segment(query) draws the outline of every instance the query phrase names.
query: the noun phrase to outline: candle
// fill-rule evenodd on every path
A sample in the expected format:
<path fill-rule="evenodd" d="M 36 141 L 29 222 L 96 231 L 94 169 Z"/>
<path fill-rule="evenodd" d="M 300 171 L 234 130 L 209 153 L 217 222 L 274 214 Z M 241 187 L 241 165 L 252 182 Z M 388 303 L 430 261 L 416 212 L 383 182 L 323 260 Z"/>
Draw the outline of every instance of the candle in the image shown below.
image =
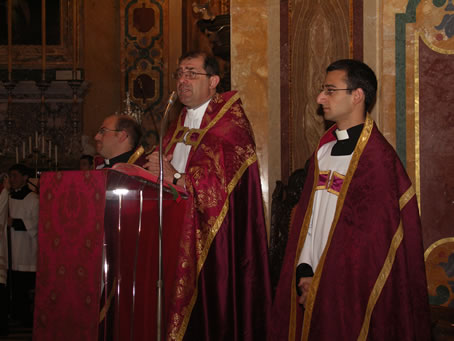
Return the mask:
<path fill-rule="evenodd" d="M 48 148 L 48 152 L 49 158 L 50 160 L 52 156 L 51 154 L 52 146 L 51 148 L 52 143 L 50 139 L 49 141 Z"/>
<path fill-rule="evenodd" d="M 15 149 L 16 155 L 16 164 L 20 163 L 19 162 L 19 153 L 17 145 Z"/>
<path fill-rule="evenodd" d="M 55 162 L 56 166 L 58 162 L 58 147 L 59 146 L 55 145 Z"/>
<path fill-rule="evenodd" d="M 46 2 L 47 1 L 43 0 L 41 2 L 41 12 L 42 18 L 41 22 L 42 26 L 42 75 L 42 80 L 45 81 L 46 60 Z"/>
<path fill-rule="evenodd" d="M 44 154 L 45 152 L 45 139 L 43 134 L 42 137 L 42 144 L 41 153 Z"/>
<path fill-rule="evenodd" d="M 8 80 L 11 81 L 12 79 L 12 75 L 11 77 L 12 71 L 12 0 L 8 0 L 7 18 L 8 32 Z"/>
<path fill-rule="evenodd" d="M 77 65 L 77 0 L 73 0 L 73 80 L 77 79 L 76 71 Z"/>
<path fill-rule="evenodd" d="M 25 141 L 22 141 L 22 154 L 24 160 L 26 156 L 26 154 Z"/>
<path fill-rule="evenodd" d="M 32 151 L 32 138 L 33 137 L 29 136 L 29 152 L 31 155 Z"/>
<path fill-rule="evenodd" d="M 35 147 L 37 150 L 38 146 L 38 133 L 39 132 L 35 131 Z"/>

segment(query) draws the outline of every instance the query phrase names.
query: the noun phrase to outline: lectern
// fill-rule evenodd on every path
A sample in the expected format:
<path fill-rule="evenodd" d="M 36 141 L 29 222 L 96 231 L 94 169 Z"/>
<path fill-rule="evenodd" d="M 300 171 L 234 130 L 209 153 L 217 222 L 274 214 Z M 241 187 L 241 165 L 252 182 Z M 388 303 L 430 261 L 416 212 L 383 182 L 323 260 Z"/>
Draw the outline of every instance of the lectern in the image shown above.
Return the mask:
<path fill-rule="evenodd" d="M 33 336 L 34 341 L 69 340 L 151 340 L 156 338 L 156 285 L 158 277 L 158 213 L 159 185 L 152 179 L 113 170 L 50 172 L 42 174 L 40 184 L 40 212 L 38 237 L 39 241 Z M 164 304 L 164 316 L 170 299 L 168 295 L 174 283 L 174 271 L 176 267 L 176 254 L 186 202 L 184 191 L 166 186 L 163 197 L 163 242 Z"/>

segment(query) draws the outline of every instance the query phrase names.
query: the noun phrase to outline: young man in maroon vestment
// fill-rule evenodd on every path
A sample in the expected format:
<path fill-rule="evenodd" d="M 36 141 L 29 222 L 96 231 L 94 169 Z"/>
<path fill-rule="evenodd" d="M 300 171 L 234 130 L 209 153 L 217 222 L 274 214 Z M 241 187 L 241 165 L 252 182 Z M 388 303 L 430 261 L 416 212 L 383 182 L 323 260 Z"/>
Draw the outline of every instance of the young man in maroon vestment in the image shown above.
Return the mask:
<path fill-rule="evenodd" d="M 170 128 L 163 141 L 164 159 L 164 180 L 186 188 L 189 198 L 181 235 L 174 238 L 180 238 L 175 282 L 166 314 L 166 340 L 262 340 L 266 338 L 266 322 L 271 303 L 271 289 L 269 276 L 266 232 L 256 148 L 250 124 L 243 110 L 238 94 L 234 91 L 218 94 L 216 88 L 219 82 L 219 67 L 215 58 L 199 52 L 190 52 L 180 58 L 178 68 L 174 75 L 177 82 L 177 91 L 179 99 L 185 106 L 179 117 Z M 149 161 L 145 166 L 154 174 L 159 174 L 158 153 L 153 153 L 148 157 Z"/>
<path fill-rule="evenodd" d="M 311 160 L 307 179 L 299 202 L 293 212 L 288 244 L 272 311 L 273 323 L 269 327 L 268 340 L 430 340 L 429 307 L 424 265 L 421 226 L 415 192 L 403 166 L 394 150 L 379 131 L 368 113 L 375 100 L 377 83 L 374 72 L 364 63 L 353 60 L 339 60 L 329 66 L 317 102 L 322 106 L 325 119 L 337 123 L 324 134 Z"/>

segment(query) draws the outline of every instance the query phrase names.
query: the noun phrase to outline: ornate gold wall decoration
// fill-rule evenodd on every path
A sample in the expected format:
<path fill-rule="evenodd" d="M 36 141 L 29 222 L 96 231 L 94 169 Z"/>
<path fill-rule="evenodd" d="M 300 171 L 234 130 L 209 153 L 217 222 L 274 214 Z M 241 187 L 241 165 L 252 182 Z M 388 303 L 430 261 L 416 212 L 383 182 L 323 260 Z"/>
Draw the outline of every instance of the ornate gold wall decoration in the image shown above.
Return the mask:
<path fill-rule="evenodd" d="M 122 88 L 122 94 L 129 92 L 132 101 L 146 112 L 142 124 L 149 145 L 154 145 L 157 140 L 157 129 L 169 93 L 168 30 L 169 15 L 167 1 L 145 0 L 122 0 L 121 5 L 121 49 L 123 81 Z"/>
<path fill-rule="evenodd" d="M 430 304 L 446 306 L 454 307 L 454 237 L 439 240 L 431 245 L 426 251 L 424 256 L 426 265 L 426 269 L 428 284 L 429 298 Z"/>
<path fill-rule="evenodd" d="M 452 235 L 452 222 L 454 215 L 451 204 L 454 200 L 454 182 L 450 174 L 454 173 L 454 161 L 452 161 L 452 147 L 454 140 L 451 133 L 454 126 L 452 115 L 454 108 L 454 91 L 452 87 L 454 71 L 454 7 L 451 0 L 426 0 L 421 2 L 409 1 L 405 15 L 397 15 L 397 26 L 405 22 L 405 29 L 397 31 L 396 38 L 396 107 L 396 125 L 397 149 L 416 188 L 423 227 L 423 237 L 425 247 Z"/>
<path fill-rule="evenodd" d="M 454 50 L 454 23 L 454 5 L 451 0 L 422 0 L 418 6 L 416 12 L 416 19 L 415 28 L 428 45 L 429 45 L 434 49 L 438 49 L 447 51 Z"/>

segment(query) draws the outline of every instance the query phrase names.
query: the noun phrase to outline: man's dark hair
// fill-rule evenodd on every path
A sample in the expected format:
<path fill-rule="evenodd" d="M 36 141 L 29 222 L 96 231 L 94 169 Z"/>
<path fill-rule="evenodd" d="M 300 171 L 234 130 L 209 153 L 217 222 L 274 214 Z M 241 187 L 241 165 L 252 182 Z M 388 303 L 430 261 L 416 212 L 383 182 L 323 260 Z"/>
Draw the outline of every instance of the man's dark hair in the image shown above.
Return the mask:
<path fill-rule="evenodd" d="M 17 171 L 19 173 L 23 176 L 28 176 L 28 178 L 32 178 L 34 174 L 33 175 L 33 170 L 27 166 L 22 164 L 15 164 L 9 168 L 9 172 L 13 171 Z"/>
<path fill-rule="evenodd" d="M 116 128 L 117 130 L 121 130 L 125 131 L 128 135 L 130 139 L 132 149 L 135 149 L 138 145 L 140 141 L 142 134 L 141 128 L 137 121 L 130 117 L 125 115 L 120 115 L 117 117 Z"/>
<path fill-rule="evenodd" d="M 203 67 L 207 74 L 220 76 L 220 68 L 217 59 L 213 56 L 206 53 L 202 51 L 189 51 L 184 54 L 179 58 L 178 63 L 180 64 L 183 60 L 196 58 L 201 57 L 203 58 L 204 62 L 204 63 Z"/>
<path fill-rule="evenodd" d="M 80 160 L 84 160 L 83 159 L 87 160 L 90 166 L 94 165 L 93 164 L 93 160 L 94 160 L 93 156 L 87 154 L 83 154 L 80 158 Z"/>
<path fill-rule="evenodd" d="M 334 62 L 327 67 L 326 71 L 328 72 L 338 70 L 342 70 L 346 72 L 347 78 L 346 82 L 348 88 L 355 89 L 361 88 L 364 92 L 365 96 L 365 113 L 371 110 L 376 100 L 377 84 L 377 79 L 373 70 L 367 65 L 361 61 L 350 59 L 343 59 Z"/>

